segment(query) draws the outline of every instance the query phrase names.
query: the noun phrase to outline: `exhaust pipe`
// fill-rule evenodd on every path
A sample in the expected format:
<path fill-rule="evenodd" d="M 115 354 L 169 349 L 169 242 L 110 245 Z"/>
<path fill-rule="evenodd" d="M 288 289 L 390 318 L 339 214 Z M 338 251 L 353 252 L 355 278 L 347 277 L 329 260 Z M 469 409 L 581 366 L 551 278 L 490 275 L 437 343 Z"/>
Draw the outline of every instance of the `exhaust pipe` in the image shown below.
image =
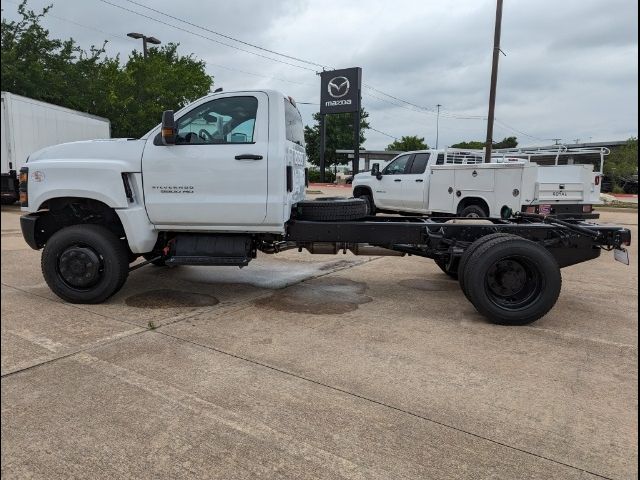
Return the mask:
<path fill-rule="evenodd" d="M 304 244 L 304 248 L 313 254 L 336 254 L 342 250 L 345 254 L 347 249 L 355 255 L 376 256 L 405 256 L 406 253 L 393 250 L 386 248 L 365 243 L 347 243 L 325 242 L 313 242 Z"/>

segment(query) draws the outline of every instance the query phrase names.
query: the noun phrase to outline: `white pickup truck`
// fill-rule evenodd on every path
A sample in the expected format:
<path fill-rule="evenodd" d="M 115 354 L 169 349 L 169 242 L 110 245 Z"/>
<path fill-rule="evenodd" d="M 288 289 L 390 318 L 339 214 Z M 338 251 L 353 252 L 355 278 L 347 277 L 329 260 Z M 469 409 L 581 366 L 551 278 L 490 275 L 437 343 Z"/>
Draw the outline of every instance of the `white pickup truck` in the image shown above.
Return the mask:
<path fill-rule="evenodd" d="M 217 93 L 204 97 L 176 112 L 164 111 L 161 123 L 141 138 L 75 142 L 46 148 L 32 154 L 20 172 L 21 229 L 25 240 L 33 249 L 43 249 L 41 267 L 46 283 L 60 298 L 73 303 L 102 303 L 123 287 L 129 273 L 147 264 L 245 266 L 259 253 L 274 254 L 287 249 L 306 250 L 317 255 L 350 251 L 357 255 L 412 255 L 411 260 L 432 259 L 451 277 L 457 276 L 463 291 L 477 309 L 492 322 L 513 325 L 530 323 L 548 312 L 557 300 L 561 286 L 560 268 L 596 258 L 604 250 L 616 249 L 622 261 L 631 238 L 629 230 L 619 227 L 572 222 L 530 214 L 483 220 L 367 216 L 367 203 L 361 199 L 305 200 L 306 161 L 302 119 L 292 99 L 272 90 Z"/>
<path fill-rule="evenodd" d="M 381 171 L 374 166 L 371 173 L 361 173 L 355 176 L 353 183 L 354 196 L 362 198 L 368 202 L 370 211 L 405 212 L 424 214 L 450 214 L 463 217 L 480 217 L 499 216 L 502 209 L 508 208 L 515 212 L 553 214 L 561 217 L 586 218 L 598 218 L 598 214 L 592 213 L 593 205 L 600 204 L 600 183 L 604 155 L 609 154 L 607 149 L 588 150 L 584 149 L 569 150 L 560 146 L 556 152 L 540 151 L 512 150 L 507 153 L 496 153 L 490 163 L 484 163 L 483 151 L 449 149 L 407 152 L 396 157 Z M 529 160 L 545 156 L 566 157 L 575 157 L 586 154 L 597 155 L 600 160 L 600 171 L 594 172 L 593 164 L 549 165 L 540 165 Z"/>

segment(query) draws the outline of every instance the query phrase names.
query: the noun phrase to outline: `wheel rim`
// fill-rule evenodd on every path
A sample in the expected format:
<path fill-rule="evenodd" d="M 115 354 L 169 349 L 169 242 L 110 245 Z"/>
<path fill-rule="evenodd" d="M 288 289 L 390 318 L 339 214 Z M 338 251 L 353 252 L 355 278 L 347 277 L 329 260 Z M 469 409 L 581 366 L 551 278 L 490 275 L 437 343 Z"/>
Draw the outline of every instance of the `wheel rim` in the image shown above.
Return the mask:
<path fill-rule="evenodd" d="M 491 302 L 503 309 L 513 311 L 521 310 L 527 307 L 537 300 L 542 295 L 544 288 L 544 283 L 537 266 L 528 258 L 517 256 L 513 256 L 500 259 L 492 264 L 485 276 L 485 291 Z"/>
<path fill-rule="evenodd" d="M 471 212 L 466 215 L 466 218 L 481 218 L 481 217 L 478 213 L 474 212 Z"/>
<path fill-rule="evenodd" d="M 59 255 L 57 263 L 57 272 L 61 280 L 69 287 L 78 290 L 85 290 L 97 284 L 102 277 L 104 269 L 103 261 L 100 255 L 92 248 L 86 245 L 75 244 L 68 247 Z"/>

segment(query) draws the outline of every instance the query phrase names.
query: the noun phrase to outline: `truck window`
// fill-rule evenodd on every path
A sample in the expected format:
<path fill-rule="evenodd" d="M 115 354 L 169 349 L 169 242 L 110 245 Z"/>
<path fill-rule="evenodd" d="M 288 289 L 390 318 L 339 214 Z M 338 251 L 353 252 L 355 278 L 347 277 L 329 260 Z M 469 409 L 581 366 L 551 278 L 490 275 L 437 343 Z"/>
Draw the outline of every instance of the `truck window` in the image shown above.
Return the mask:
<path fill-rule="evenodd" d="M 410 170 L 410 174 L 421 174 L 425 172 L 429 157 L 428 152 L 423 154 L 415 154 L 412 165 Z"/>
<path fill-rule="evenodd" d="M 383 170 L 382 174 L 387 175 L 393 175 L 404 174 L 408 161 L 411 156 L 409 155 L 402 155 L 394 160 Z"/>
<path fill-rule="evenodd" d="M 286 139 L 299 145 L 304 146 L 304 132 L 303 123 L 299 111 L 286 99 L 284 99 L 285 109 Z"/>
<path fill-rule="evenodd" d="M 229 97 L 213 100 L 197 107 L 180 118 L 177 122 L 177 133 L 176 144 L 208 144 L 253 143 L 254 130 L 257 111 L 258 101 L 255 97 Z"/>
<path fill-rule="evenodd" d="M 436 165 L 443 165 L 444 163 L 444 154 L 438 154 L 436 161 Z"/>

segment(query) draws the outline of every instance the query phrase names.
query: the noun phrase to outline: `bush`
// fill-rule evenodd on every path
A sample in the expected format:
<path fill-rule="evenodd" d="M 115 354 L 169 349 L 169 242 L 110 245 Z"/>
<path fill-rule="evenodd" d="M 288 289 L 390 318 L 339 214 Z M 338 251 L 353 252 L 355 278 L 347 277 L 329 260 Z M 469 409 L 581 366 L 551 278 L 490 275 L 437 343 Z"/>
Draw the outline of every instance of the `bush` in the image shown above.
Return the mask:
<path fill-rule="evenodd" d="M 309 183 L 320 183 L 320 172 L 317 170 L 309 170 Z M 334 183 L 335 179 L 335 175 L 332 171 L 326 170 L 325 173 L 325 183 Z"/>
<path fill-rule="evenodd" d="M 617 194 L 621 194 L 625 193 L 624 189 L 623 187 L 618 185 L 614 185 L 612 189 L 612 193 Z"/>

